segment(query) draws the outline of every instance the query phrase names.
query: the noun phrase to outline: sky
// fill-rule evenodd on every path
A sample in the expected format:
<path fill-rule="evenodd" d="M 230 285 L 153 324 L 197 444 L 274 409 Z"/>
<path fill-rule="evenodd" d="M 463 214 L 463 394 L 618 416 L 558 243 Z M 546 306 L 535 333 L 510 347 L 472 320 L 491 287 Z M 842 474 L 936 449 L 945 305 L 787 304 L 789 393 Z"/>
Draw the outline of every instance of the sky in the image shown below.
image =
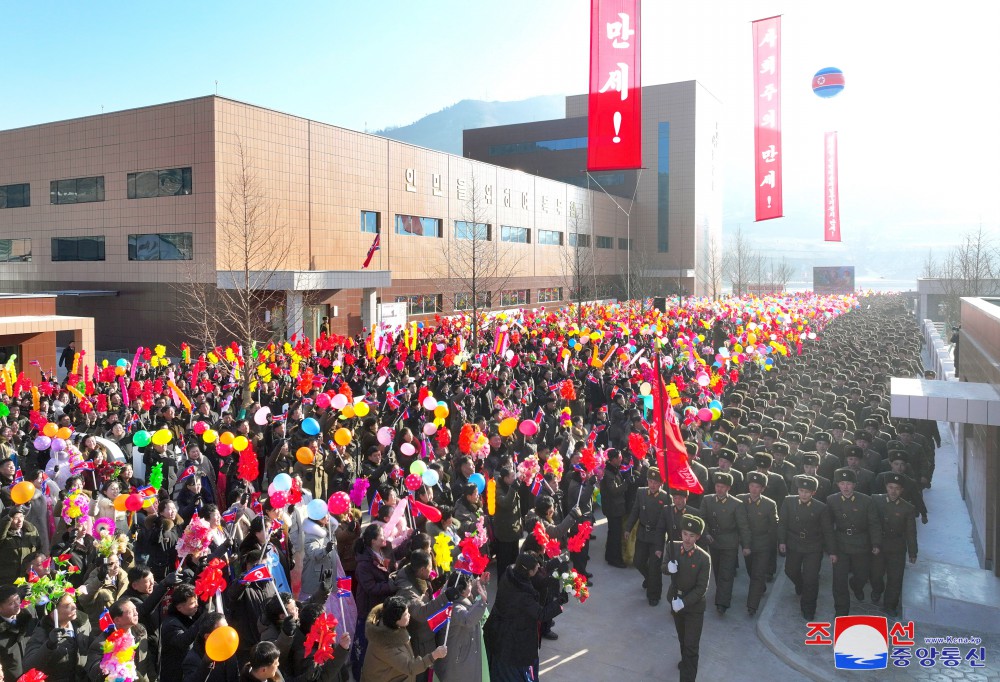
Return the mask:
<path fill-rule="evenodd" d="M 757 237 L 780 236 L 785 250 L 819 248 L 822 214 L 822 132 L 839 132 L 841 204 L 844 239 L 863 248 L 893 240 L 915 247 L 953 243 L 957 234 L 980 225 L 1000 235 L 1000 91 L 995 82 L 1000 53 L 995 33 L 1000 23 L 1000 3 L 964 0 L 941 4 L 879 0 L 814 3 L 800 1 L 717 0 L 710 2 L 645 1 L 642 10 L 642 76 L 645 84 L 698 79 L 724 103 L 721 141 L 724 157 L 727 232 L 741 226 Z M 5 3 L 5 29 L 0 48 L 6 67 L 0 110 L 0 130 L 214 93 L 360 131 L 407 124 L 463 99 L 517 100 L 538 95 L 584 93 L 588 82 L 589 4 L 586 0 L 420 1 L 232 2 L 222 0 L 203 3 Z M 782 14 L 782 100 L 786 218 L 753 224 L 751 20 Z M 833 100 L 820 100 L 809 89 L 813 72 L 832 65 L 845 71 L 846 90 Z"/>

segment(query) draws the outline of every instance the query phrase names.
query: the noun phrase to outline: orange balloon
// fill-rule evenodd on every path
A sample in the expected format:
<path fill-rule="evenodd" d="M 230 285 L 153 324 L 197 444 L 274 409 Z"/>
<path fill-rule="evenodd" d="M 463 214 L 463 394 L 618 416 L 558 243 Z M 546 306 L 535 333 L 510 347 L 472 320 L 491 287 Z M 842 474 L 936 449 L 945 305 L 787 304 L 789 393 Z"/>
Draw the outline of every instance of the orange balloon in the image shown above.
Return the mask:
<path fill-rule="evenodd" d="M 314 459 L 314 453 L 307 447 L 301 447 L 296 452 L 296 458 L 298 462 L 304 465 L 309 465 L 313 463 Z"/>
<path fill-rule="evenodd" d="M 348 429 L 344 428 L 339 428 L 334 435 L 334 439 L 337 444 L 341 446 L 346 446 L 351 442 L 352 438 L 352 434 Z"/>
<path fill-rule="evenodd" d="M 127 511 L 126 502 L 129 496 L 129 495 L 124 493 L 119 495 L 114 499 L 113 504 L 115 509 L 120 512 L 124 512 Z"/>
<path fill-rule="evenodd" d="M 61 427 L 57 429 L 56 436 L 57 437 L 63 440 L 67 440 L 71 437 L 72 433 L 71 429 L 67 427 Z"/>
<path fill-rule="evenodd" d="M 230 626 L 223 626 L 215 629 L 208 637 L 205 642 L 205 649 L 206 653 L 210 659 L 216 662 L 222 662 L 227 660 L 235 654 L 239 644 L 239 636 L 235 629 Z"/>
<path fill-rule="evenodd" d="M 222 433 L 218 440 L 225 445 L 232 445 L 236 437 L 229 431 Z"/>
<path fill-rule="evenodd" d="M 11 488 L 10 493 L 13 503 L 17 505 L 27 504 L 33 497 L 35 491 L 35 487 L 30 481 L 22 481 Z"/>
<path fill-rule="evenodd" d="M 56 437 L 58 430 L 56 424 L 50 422 L 45 424 L 42 431 L 44 436 L 51 438 Z"/>

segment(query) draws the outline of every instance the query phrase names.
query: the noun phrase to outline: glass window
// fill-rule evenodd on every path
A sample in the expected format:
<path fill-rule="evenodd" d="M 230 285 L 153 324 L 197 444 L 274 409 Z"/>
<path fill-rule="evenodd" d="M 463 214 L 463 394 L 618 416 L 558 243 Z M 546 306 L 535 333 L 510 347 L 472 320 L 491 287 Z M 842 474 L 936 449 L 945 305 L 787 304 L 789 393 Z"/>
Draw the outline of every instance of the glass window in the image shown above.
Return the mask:
<path fill-rule="evenodd" d="M 373 211 L 361 211 L 360 228 L 362 232 L 375 234 L 380 232 L 380 213 Z"/>
<path fill-rule="evenodd" d="M 190 195 L 192 190 L 191 167 L 145 171 L 127 174 L 127 199 L 136 199 L 169 196 Z"/>
<path fill-rule="evenodd" d="M 521 289 L 519 290 L 507 290 L 501 292 L 501 307 L 525 305 L 529 302 L 529 289 Z"/>
<path fill-rule="evenodd" d="M 546 230 L 538 230 L 538 243 L 546 245 L 563 245 L 563 233 L 558 231 Z"/>
<path fill-rule="evenodd" d="M 491 232 L 490 225 L 482 223 L 474 223 L 463 221 L 455 221 L 455 238 L 461 240 L 466 240 L 489 241 L 491 238 Z"/>
<path fill-rule="evenodd" d="M 396 296 L 396 302 L 406 302 L 408 315 L 429 314 L 440 312 L 441 306 L 441 295 L 426 294 L 424 295 Z"/>
<path fill-rule="evenodd" d="M 549 287 L 547 288 L 542 288 L 538 290 L 537 299 L 537 303 L 556 302 L 562 300 L 562 287 Z"/>
<path fill-rule="evenodd" d="M 51 242 L 52 248 L 51 260 L 55 262 L 70 261 L 105 261 L 105 236 L 93 236 L 91 237 L 74 237 L 52 238 Z"/>
<path fill-rule="evenodd" d="M 575 233 L 569 233 L 569 245 L 573 247 L 589 248 L 591 244 L 590 235 Z"/>
<path fill-rule="evenodd" d="M 137 261 L 193 260 L 193 235 L 189 232 L 184 233 L 142 234 L 129 234 L 128 239 L 128 260 Z"/>
<path fill-rule="evenodd" d="M 442 237 L 442 232 L 441 227 L 442 223 L 442 219 L 421 217 L 397 214 L 395 217 L 395 233 L 403 235 L 415 235 L 429 237 Z"/>
<path fill-rule="evenodd" d="M 530 243 L 530 229 L 528 228 L 508 226 L 501 226 L 501 241 L 505 242 L 522 243 Z"/>
<path fill-rule="evenodd" d="M 473 310 L 471 293 L 460 293 L 455 295 L 454 310 Z M 491 292 L 477 292 L 476 297 L 477 302 L 476 309 L 478 310 L 491 308 Z"/>
<path fill-rule="evenodd" d="M 634 250 L 634 239 L 618 238 L 618 248 L 621 250 Z"/>
<path fill-rule="evenodd" d="M 658 129 L 657 176 L 658 180 L 657 195 L 657 243 L 659 252 L 667 252 L 669 247 L 669 130 L 670 126 L 669 122 L 659 122 Z"/>
<path fill-rule="evenodd" d="M 491 156 L 500 156 L 504 155 L 530 153 L 542 151 L 560 151 L 587 148 L 587 137 L 578 137 L 576 138 L 565 138 L 550 140 L 544 140 L 505 144 L 490 145 L 487 153 Z"/>
<path fill-rule="evenodd" d="M 50 182 L 50 204 L 69 204 L 93 202 L 105 200 L 104 176 L 91 177 L 53 181 Z"/>
<path fill-rule="evenodd" d="M 0 209 L 7 208 L 30 207 L 30 184 L 24 183 L 22 184 L 16 184 L 0 186 Z"/>
<path fill-rule="evenodd" d="M 596 236 L 596 247 L 600 249 L 613 249 L 613 238 L 605 236 Z"/>
<path fill-rule="evenodd" d="M 31 262 L 32 258 L 31 245 L 31 240 L 26 238 L 24 239 L 0 239 L 0 262 L 6 263 Z"/>

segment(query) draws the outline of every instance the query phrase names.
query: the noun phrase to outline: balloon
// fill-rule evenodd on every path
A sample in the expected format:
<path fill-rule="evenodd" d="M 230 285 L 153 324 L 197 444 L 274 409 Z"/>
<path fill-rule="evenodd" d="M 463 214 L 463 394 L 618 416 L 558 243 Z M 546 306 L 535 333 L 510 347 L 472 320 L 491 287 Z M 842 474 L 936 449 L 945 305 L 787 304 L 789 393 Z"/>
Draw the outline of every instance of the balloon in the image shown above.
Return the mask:
<path fill-rule="evenodd" d="M 238 647 L 239 641 L 239 637 L 237 631 L 233 628 L 229 626 L 221 626 L 212 631 L 205 642 L 205 651 L 209 658 L 216 662 L 222 662 L 231 658 L 235 653 Z"/>
<path fill-rule="evenodd" d="M 498 427 L 499 434 L 503 437 L 508 437 L 513 434 L 517 427 L 517 419 L 513 417 L 508 417 L 501 421 Z"/>
<path fill-rule="evenodd" d="M 417 460 L 410 464 L 410 474 L 418 476 L 422 476 L 427 469 L 426 463 L 421 460 Z"/>
<path fill-rule="evenodd" d="M 419 476 L 414 474 L 410 474 L 405 478 L 404 483 L 405 487 L 410 491 L 415 491 L 420 488 L 423 484 L 422 478 Z"/>
<path fill-rule="evenodd" d="M 229 456 L 233 451 L 232 446 L 220 442 L 216 446 L 216 450 L 217 454 L 223 457 Z"/>
<path fill-rule="evenodd" d="M 136 512 L 142 509 L 143 503 L 143 499 L 137 494 L 134 493 L 127 495 L 125 502 L 125 507 L 128 512 Z"/>
<path fill-rule="evenodd" d="M 447 406 L 442 404 L 437 404 L 434 409 L 434 413 L 435 417 L 444 419 L 449 415 L 449 411 Z"/>
<path fill-rule="evenodd" d="M 348 494 L 344 492 L 336 492 L 329 499 L 327 507 L 330 514 L 338 515 L 347 513 L 350 509 L 350 498 Z"/>
<path fill-rule="evenodd" d="M 485 489 L 486 483 L 485 479 L 482 474 L 478 473 L 473 473 L 469 478 L 469 483 L 475 484 L 477 489 L 481 495 Z"/>
<path fill-rule="evenodd" d="M 55 424 L 50 422 L 45 424 L 42 430 L 43 434 L 47 437 L 52 438 L 56 437 L 57 432 L 58 428 Z"/>
<path fill-rule="evenodd" d="M 710 410 L 712 417 L 712 421 L 716 421 L 721 418 L 721 410 L 711 406 Z"/>
<path fill-rule="evenodd" d="M 235 442 L 235 437 L 233 433 L 227 431 L 220 434 L 219 440 L 222 444 L 231 446 Z"/>
<path fill-rule="evenodd" d="M 712 414 L 710 408 L 702 408 L 698 411 L 697 415 L 700 420 L 704 422 L 712 421 Z"/>
<path fill-rule="evenodd" d="M 831 98 L 843 91 L 845 84 L 844 74 L 840 69 L 833 67 L 828 67 L 819 70 L 813 77 L 812 82 L 812 89 L 815 94 L 822 98 Z"/>
<path fill-rule="evenodd" d="M 286 473 L 283 472 L 276 475 L 272 482 L 276 490 L 286 492 L 292 488 L 292 478 Z"/>
<path fill-rule="evenodd" d="M 218 438 L 218 433 L 211 429 L 206 429 L 202 435 L 203 441 L 208 444 L 214 443 Z"/>
<path fill-rule="evenodd" d="M 366 416 L 370 413 L 370 407 L 367 402 L 361 401 L 354 405 L 354 409 L 355 415 L 362 418 Z"/>
<path fill-rule="evenodd" d="M 311 436 L 317 436 L 320 432 L 320 427 L 317 421 L 313 418 L 310 417 L 303 420 L 301 428 L 304 433 Z"/>
<path fill-rule="evenodd" d="M 331 407 L 337 410 L 342 410 L 347 404 L 348 400 L 346 395 L 338 393 L 331 400 Z"/>
<path fill-rule="evenodd" d="M 400 445 L 400 450 L 402 454 L 408 456 L 412 456 L 415 452 L 415 448 L 413 444 L 408 442 L 405 442 Z"/>
<path fill-rule="evenodd" d="M 436 470 L 432 469 L 427 469 L 422 476 L 422 480 L 425 485 L 430 486 L 435 486 L 439 481 L 439 475 Z"/>
<path fill-rule="evenodd" d="M 439 426 L 432 422 L 428 422 L 424 424 L 422 430 L 425 436 L 430 436 L 434 435 L 437 431 Z"/>
<path fill-rule="evenodd" d="M 284 491 L 276 490 L 268 496 L 272 507 L 276 509 L 284 507 L 288 504 L 288 493 Z"/>
<path fill-rule="evenodd" d="M 126 503 L 129 495 L 124 493 L 117 496 L 113 502 L 114 507 L 117 511 L 124 512 L 127 510 Z"/>
<path fill-rule="evenodd" d="M 55 436 L 63 440 L 69 440 L 72 434 L 71 428 L 67 427 L 62 427 L 58 428 Z"/>
<path fill-rule="evenodd" d="M 356 415 L 355 411 L 352 405 L 348 404 L 341 410 L 341 419 L 345 418 L 349 419 L 355 417 Z"/>
<path fill-rule="evenodd" d="M 696 380 L 699 385 L 703 387 L 708 386 L 710 382 L 710 377 L 706 374 L 698 375 Z"/>
<path fill-rule="evenodd" d="M 118 367 L 127 367 L 128 362 L 125 358 L 121 358 L 117 360 L 116 365 Z"/>
<path fill-rule="evenodd" d="M 257 410 L 254 414 L 253 420 L 256 425 L 260 426 L 264 426 L 267 424 L 268 418 L 270 415 L 270 408 L 265 406 Z"/>
<path fill-rule="evenodd" d="M 329 408 L 331 404 L 331 399 L 329 395 L 325 393 L 322 393 L 317 396 L 316 400 L 316 404 L 318 408 L 324 409 Z"/>
<path fill-rule="evenodd" d="M 520 433 L 526 436 L 532 436 L 536 434 L 538 430 L 538 424 L 532 420 L 523 420 L 519 425 L 518 429 Z"/>
<path fill-rule="evenodd" d="M 172 435 L 170 431 L 166 429 L 160 429 L 152 434 L 151 440 L 154 445 L 165 445 L 172 440 Z"/>
<path fill-rule="evenodd" d="M 52 439 L 43 435 L 39 435 L 34 439 L 33 443 L 34 449 L 40 451 L 47 450 L 51 445 Z"/>
<path fill-rule="evenodd" d="M 234 451 L 241 452 L 246 449 L 249 445 L 248 439 L 244 436 L 240 435 L 235 438 L 232 444 Z"/>
<path fill-rule="evenodd" d="M 203 435 L 206 430 L 208 430 L 209 426 L 208 424 L 202 421 L 198 421 L 194 423 L 193 428 L 195 434 L 200 436 Z"/>
<path fill-rule="evenodd" d="M 303 465 L 309 465 L 313 463 L 314 459 L 314 454 L 310 448 L 306 447 L 300 447 L 296 452 L 296 460 Z"/>
<path fill-rule="evenodd" d="M 30 481 L 22 481 L 11 488 L 10 493 L 11 499 L 15 505 L 27 504 L 32 498 L 35 492 L 35 487 Z"/>
<path fill-rule="evenodd" d="M 322 520 L 328 513 L 328 508 L 326 503 L 319 499 L 314 499 L 309 502 L 306 509 L 308 518 L 314 521 Z"/>
<path fill-rule="evenodd" d="M 391 444 L 394 436 L 390 427 L 384 426 L 379 428 L 376 435 L 379 443 L 384 446 L 387 446 Z"/>
<path fill-rule="evenodd" d="M 434 411 L 438 404 L 434 397 L 429 395 L 423 399 L 422 405 L 426 410 L 430 411 Z"/>
<path fill-rule="evenodd" d="M 708 407 L 711 409 L 717 409 L 721 411 L 723 407 L 721 402 L 717 400 L 713 400 L 709 402 Z"/>
<path fill-rule="evenodd" d="M 651 391 L 651 386 L 649 382 L 642 382 L 639 391 L 642 396 L 650 395 Z"/>
<path fill-rule="evenodd" d="M 53 438 L 50 447 L 53 452 L 58 452 L 62 451 L 66 449 L 66 443 L 63 439 L 57 438 Z"/>
<path fill-rule="evenodd" d="M 348 445 L 352 439 L 351 431 L 343 427 L 336 430 L 334 436 L 334 440 L 338 445 L 343 446 Z"/>

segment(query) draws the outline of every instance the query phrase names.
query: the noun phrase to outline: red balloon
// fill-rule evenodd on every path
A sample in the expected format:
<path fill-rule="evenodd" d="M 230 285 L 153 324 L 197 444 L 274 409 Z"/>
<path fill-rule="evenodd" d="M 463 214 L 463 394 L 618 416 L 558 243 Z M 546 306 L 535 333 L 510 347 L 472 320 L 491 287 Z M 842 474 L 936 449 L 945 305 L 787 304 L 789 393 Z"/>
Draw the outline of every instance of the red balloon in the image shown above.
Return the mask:
<path fill-rule="evenodd" d="M 411 491 L 415 491 L 420 488 L 423 484 L 421 477 L 414 474 L 411 474 L 406 477 L 404 482 L 407 489 Z"/>
<path fill-rule="evenodd" d="M 330 497 L 328 503 L 328 511 L 333 515 L 339 515 L 347 513 L 350 509 L 351 504 L 349 495 L 344 492 L 337 492 Z"/>
<path fill-rule="evenodd" d="M 283 491 L 276 491 L 269 496 L 269 501 L 272 507 L 276 509 L 286 506 L 288 502 L 287 492 Z"/>
<path fill-rule="evenodd" d="M 136 512 L 142 509 L 143 505 L 143 499 L 138 495 L 133 493 L 127 496 L 125 503 L 126 510 L 130 512 Z"/>
<path fill-rule="evenodd" d="M 229 456 L 233 451 L 233 447 L 220 442 L 216 444 L 216 450 L 217 454 L 223 457 Z"/>
<path fill-rule="evenodd" d="M 208 424 L 202 421 L 198 421 L 193 424 L 193 429 L 196 434 L 200 436 L 209 428 Z"/>

